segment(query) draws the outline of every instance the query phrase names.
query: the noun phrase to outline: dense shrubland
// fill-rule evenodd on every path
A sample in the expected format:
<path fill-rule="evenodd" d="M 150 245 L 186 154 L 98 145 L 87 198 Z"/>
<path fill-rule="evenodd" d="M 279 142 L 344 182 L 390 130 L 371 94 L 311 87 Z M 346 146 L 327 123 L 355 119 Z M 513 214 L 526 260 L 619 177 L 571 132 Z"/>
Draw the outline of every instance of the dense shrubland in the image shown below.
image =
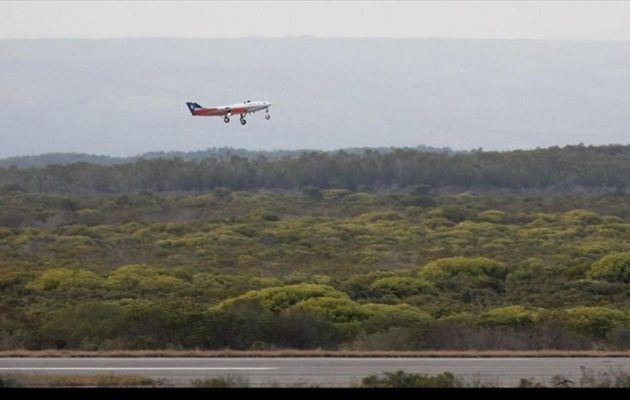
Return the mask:
<path fill-rule="evenodd" d="M 308 348 L 390 350 L 437 349 L 629 349 L 630 343 L 630 197 L 619 193 L 608 195 L 429 194 L 418 191 L 382 193 L 310 187 L 295 192 L 233 191 L 223 187 L 201 193 L 49 194 L 9 190 L 0 195 L 0 348 L 149 349 L 165 348 L 238 349 Z"/>

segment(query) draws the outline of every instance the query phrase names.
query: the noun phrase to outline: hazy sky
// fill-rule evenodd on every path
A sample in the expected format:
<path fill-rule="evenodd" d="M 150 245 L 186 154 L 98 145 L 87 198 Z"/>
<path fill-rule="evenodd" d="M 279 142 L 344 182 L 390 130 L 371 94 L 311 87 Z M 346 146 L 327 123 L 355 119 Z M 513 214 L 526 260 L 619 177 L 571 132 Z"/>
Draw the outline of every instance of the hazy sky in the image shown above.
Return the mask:
<path fill-rule="evenodd" d="M 460 149 L 482 148 L 496 150 L 581 143 L 590 144 L 627 143 L 630 121 L 630 2 L 549 1 L 371 2 L 364 1 L 326 2 L 289 1 L 206 2 L 136 1 L 9 2 L 0 1 L 0 157 L 51 152 L 85 152 L 97 154 L 130 155 L 159 150 L 196 150 L 214 146 L 246 147 L 252 149 L 327 149 L 362 146 L 414 146 L 419 144 Z M 184 104 L 192 100 L 208 106 L 236 103 L 245 99 L 271 101 L 273 117 L 269 122 L 253 116 L 245 128 L 216 119 L 192 118 Z M 99 40 L 19 41 L 2 39 L 39 38 L 246 38 L 239 40 Z M 320 37 L 358 37 L 364 40 L 300 38 L 304 35 Z M 550 39 L 546 40 L 465 40 L 470 39 Z M 379 38 L 418 38 L 414 40 L 374 39 Z M 249 37 L 289 38 L 282 40 Z M 454 40 L 424 38 L 460 38 Z"/>
<path fill-rule="evenodd" d="M 590 40 L 630 40 L 630 2 L 612 1 L 446 1 L 403 2 L 359 1 L 296 2 L 280 1 L 212 2 L 128 1 L 110 1 L 54 1 L 0 2 L 0 38 L 47 38 L 54 37 L 83 38 L 114 37 L 245 37 L 249 36 L 280 37 L 291 35 L 310 35 L 328 37 L 438 37 L 483 38 L 585 39 Z"/>

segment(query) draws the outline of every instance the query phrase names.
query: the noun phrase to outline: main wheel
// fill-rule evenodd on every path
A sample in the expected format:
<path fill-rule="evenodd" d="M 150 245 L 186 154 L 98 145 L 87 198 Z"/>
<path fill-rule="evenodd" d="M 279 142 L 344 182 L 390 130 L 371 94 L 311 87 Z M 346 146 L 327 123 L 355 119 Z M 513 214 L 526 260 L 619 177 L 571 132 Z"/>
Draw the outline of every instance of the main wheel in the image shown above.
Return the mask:
<path fill-rule="evenodd" d="M 230 122 L 230 118 L 226 116 L 225 118 L 224 116 L 224 121 L 225 123 L 229 123 Z"/>
<path fill-rule="evenodd" d="M 243 125 L 244 125 L 248 122 L 244 119 L 240 119 L 240 123 Z"/>
<path fill-rule="evenodd" d="M 266 120 L 268 120 L 272 117 L 268 114 L 266 114 L 265 117 Z"/>

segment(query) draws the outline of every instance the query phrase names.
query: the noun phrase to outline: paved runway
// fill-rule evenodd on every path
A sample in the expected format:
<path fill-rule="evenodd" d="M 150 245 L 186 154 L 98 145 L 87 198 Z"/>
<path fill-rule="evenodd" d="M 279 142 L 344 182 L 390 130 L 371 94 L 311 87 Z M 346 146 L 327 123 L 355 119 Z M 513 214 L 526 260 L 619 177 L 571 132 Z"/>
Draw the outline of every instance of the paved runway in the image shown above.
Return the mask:
<path fill-rule="evenodd" d="M 358 385 L 363 377 L 388 371 L 402 370 L 415 373 L 436 374 L 449 371 L 465 379 L 481 379 L 495 386 L 516 386 L 521 378 L 530 378 L 547 383 L 552 376 L 561 375 L 577 383 L 582 375 L 582 366 L 597 372 L 623 370 L 630 373 L 630 358 L 0 358 L 0 375 L 37 374 L 90 374 L 131 374 L 166 380 L 166 385 L 179 387 L 191 385 L 191 380 L 223 376 L 247 378 L 250 387 L 307 387 L 316 385 L 322 387 L 350 387 Z"/>

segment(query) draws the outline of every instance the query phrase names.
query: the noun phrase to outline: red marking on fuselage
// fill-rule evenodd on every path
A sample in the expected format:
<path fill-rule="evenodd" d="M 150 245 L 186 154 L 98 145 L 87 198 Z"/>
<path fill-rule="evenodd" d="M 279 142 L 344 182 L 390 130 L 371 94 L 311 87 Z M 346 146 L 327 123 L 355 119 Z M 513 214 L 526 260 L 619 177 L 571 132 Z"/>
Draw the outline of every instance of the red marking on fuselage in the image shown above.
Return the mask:
<path fill-rule="evenodd" d="M 208 108 L 201 108 L 193 110 L 193 115 L 198 116 L 219 116 L 227 114 L 228 113 L 224 110 L 220 110 L 215 108 L 210 109 Z"/>
<path fill-rule="evenodd" d="M 234 108 L 230 110 L 221 109 L 213 108 L 200 108 L 193 110 L 193 116 L 223 116 L 229 113 L 233 115 L 237 114 L 241 114 L 247 112 L 247 108 Z"/>

